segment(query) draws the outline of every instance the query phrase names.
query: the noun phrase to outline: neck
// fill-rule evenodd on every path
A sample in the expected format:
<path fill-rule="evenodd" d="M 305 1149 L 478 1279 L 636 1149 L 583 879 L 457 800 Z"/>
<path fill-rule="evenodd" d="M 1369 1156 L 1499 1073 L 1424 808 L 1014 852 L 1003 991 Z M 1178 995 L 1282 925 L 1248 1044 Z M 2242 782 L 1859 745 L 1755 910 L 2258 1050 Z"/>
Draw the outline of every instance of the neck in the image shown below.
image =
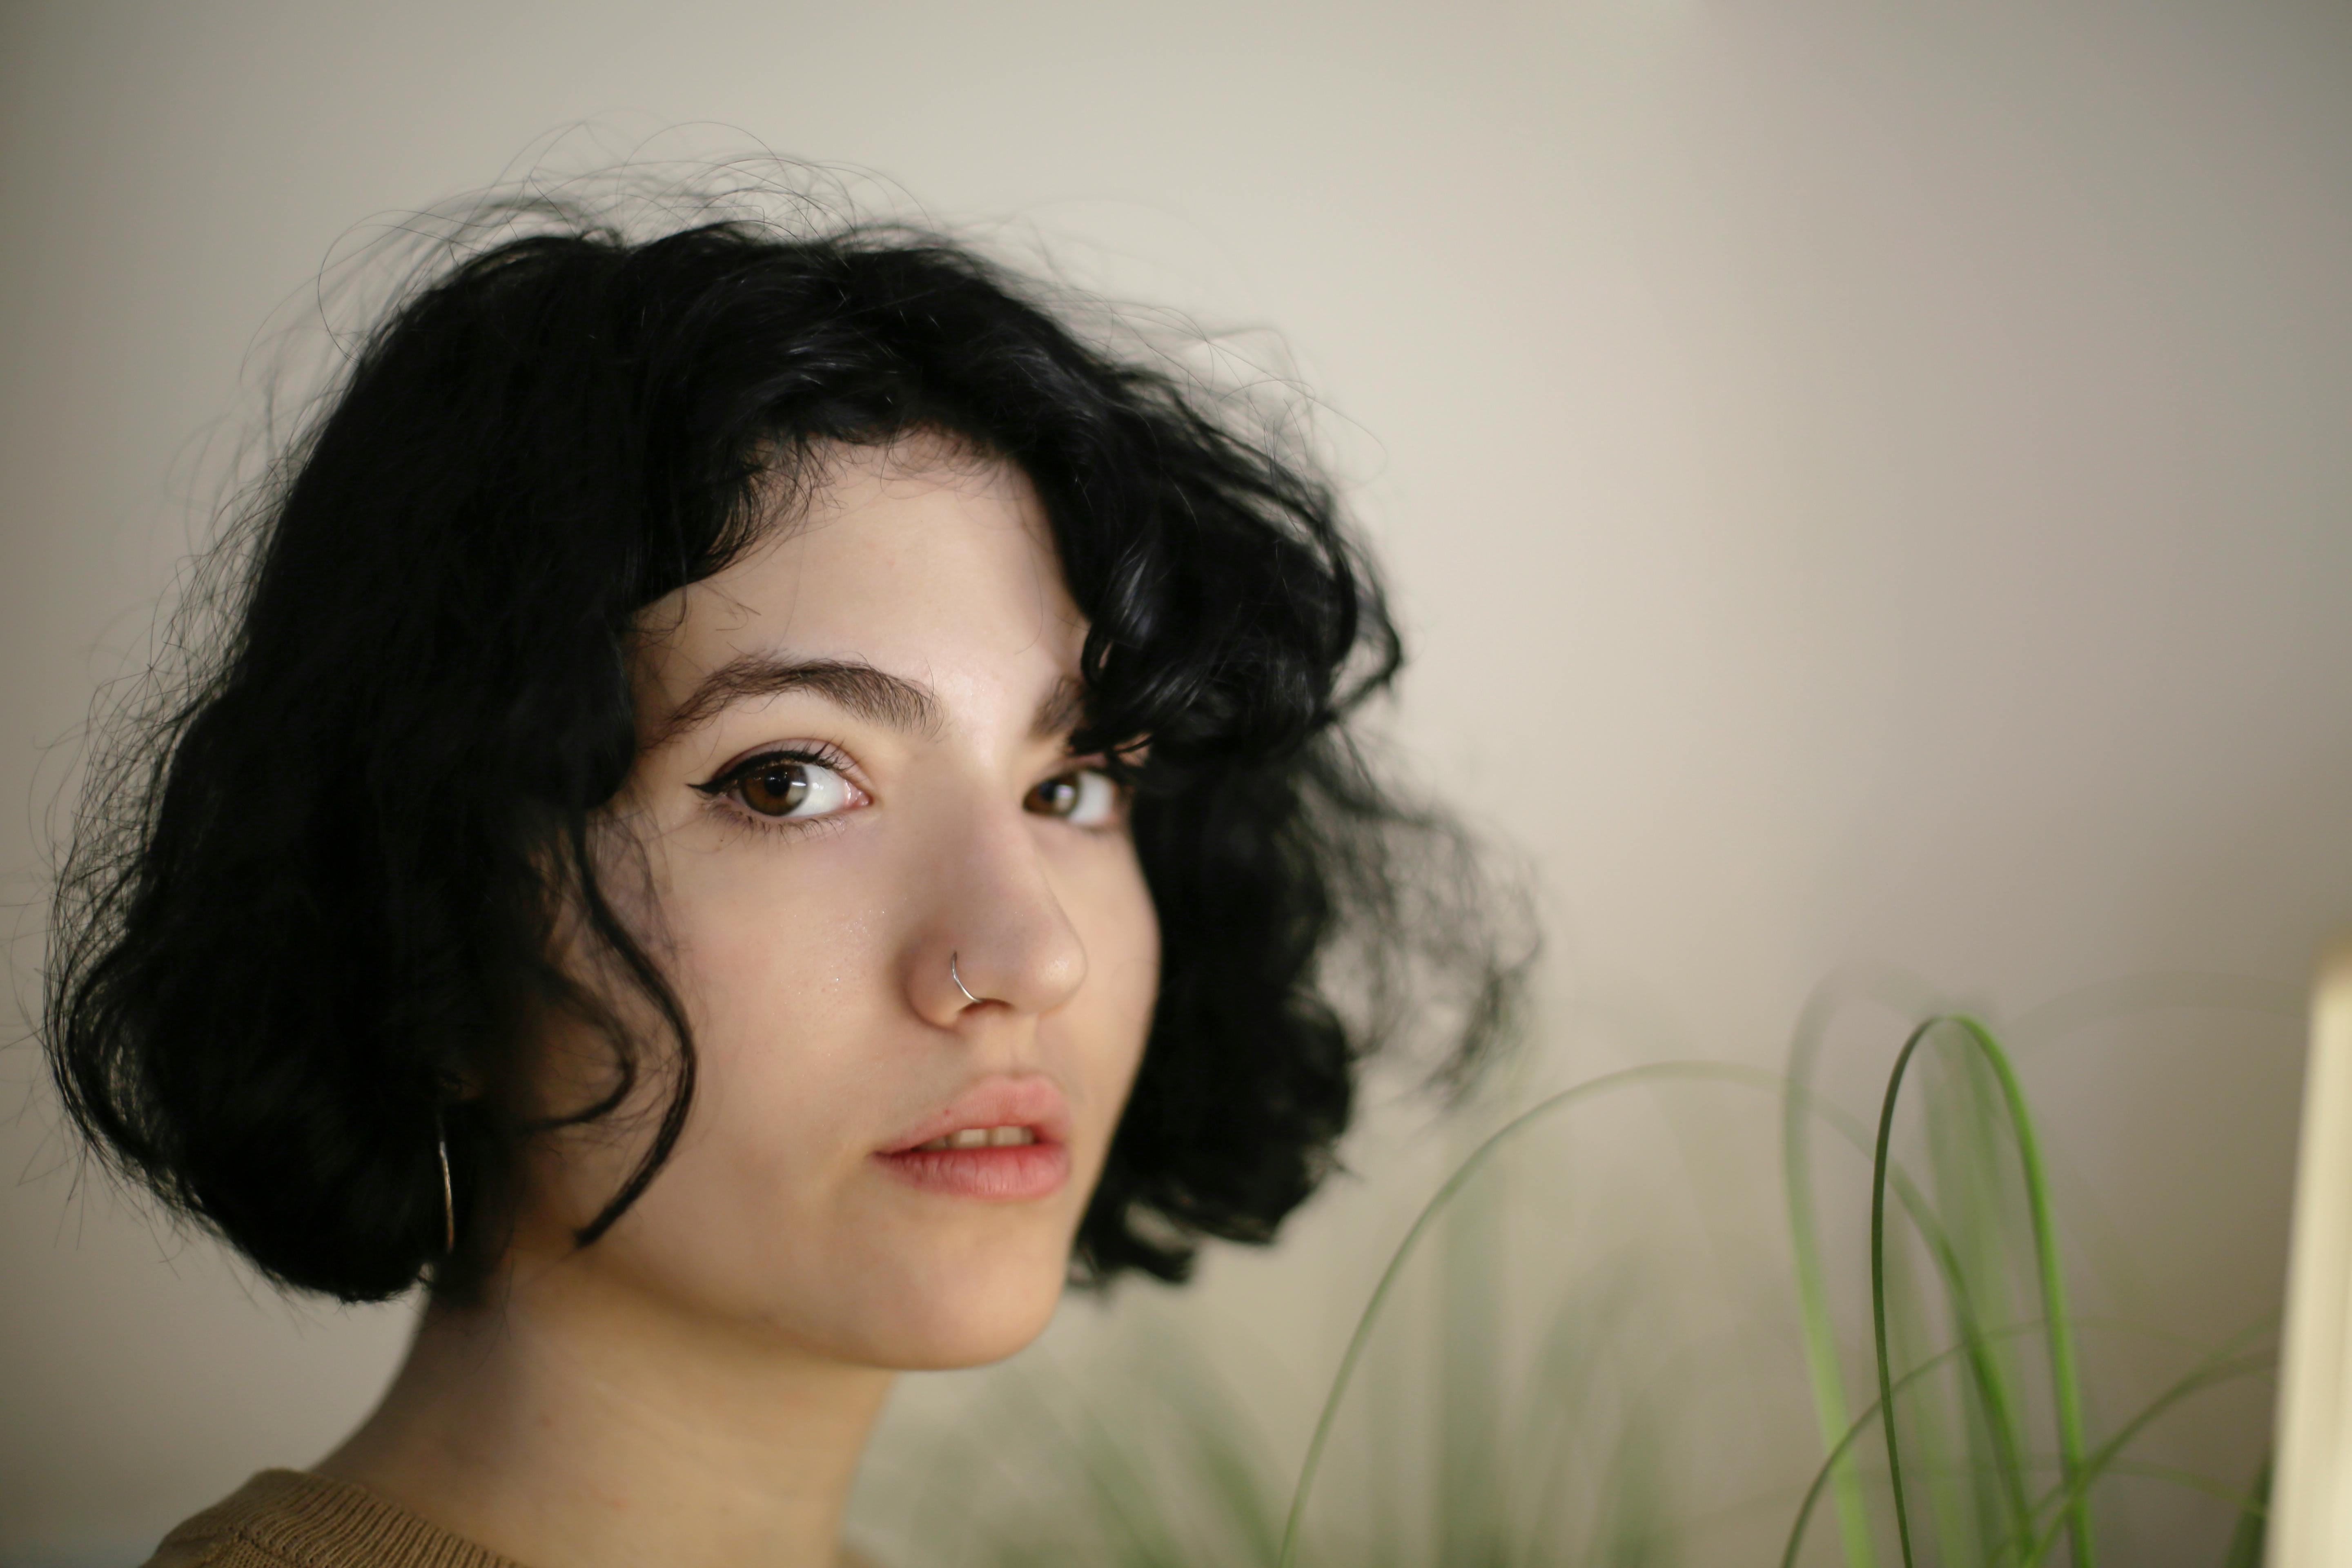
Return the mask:
<path fill-rule="evenodd" d="M 444 1529 L 522 1563 L 600 1568 L 661 1563 L 673 1568 L 828 1568 L 839 1562 L 839 1529 L 859 1457 L 890 1385 L 890 1373 L 815 1358 L 771 1335 L 694 1319 L 563 1262 L 512 1268 L 478 1308 L 429 1304 L 401 1373 L 371 1418 L 316 1470 L 362 1485 Z"/>

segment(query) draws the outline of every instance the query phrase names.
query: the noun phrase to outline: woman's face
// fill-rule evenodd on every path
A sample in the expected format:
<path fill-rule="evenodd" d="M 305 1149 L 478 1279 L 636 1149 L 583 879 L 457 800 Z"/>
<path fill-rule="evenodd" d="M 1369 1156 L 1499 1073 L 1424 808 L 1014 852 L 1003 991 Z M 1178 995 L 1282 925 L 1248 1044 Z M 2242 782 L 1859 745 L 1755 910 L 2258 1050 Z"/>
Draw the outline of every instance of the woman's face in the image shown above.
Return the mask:
<path fill-rule="evenodd" d="M 695 1031 L 701 1071 L 684 1139 L 647 1191 L 599 1244 L 574 1251 L 567 1236 L 611 1198 L 648 1132 L 583 1128 L 536 1152 L 521 1195 L 517 1268 L 583 1270 L 625 1300 L 856 1363 L 910 1368 L 969 1364 L 1010 1354 L 1044 1327 L 1065 1281 L 1071 1242 L 1139 1062 L 1157 988 L 1158 930 L 1117 789 L 1070 751 L 1084 626 L 1065 588 L 1039 502 L 1021 473 L 930 445 L 837 452 L 804 515 L 737 564 L 649 609 L 637 683 L 644 749 L 614 818 L 614 842 L 643 846 L 643 868 L 615 856 L 606 881 L 675 984 Z M 551 1041 L 551 1083 L 593 1048 Z"/>

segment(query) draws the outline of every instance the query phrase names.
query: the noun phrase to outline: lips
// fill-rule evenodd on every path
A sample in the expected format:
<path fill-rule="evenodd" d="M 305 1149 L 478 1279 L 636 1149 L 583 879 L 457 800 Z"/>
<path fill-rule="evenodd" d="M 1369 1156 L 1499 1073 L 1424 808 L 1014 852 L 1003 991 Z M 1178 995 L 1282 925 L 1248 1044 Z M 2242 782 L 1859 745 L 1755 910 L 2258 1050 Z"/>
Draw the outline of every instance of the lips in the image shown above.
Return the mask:
<path fill-rule="evenodd" d="M 894 1175 L 920 1190 L 986 1201 L 1014 1202 L 1045 1197 L 1058 1190 L 1068 1179 L 1070 1116 L 1066 1099 L 1053 1081 L 1041 1076 L 993 1077 L 971 1087 L 949 1104 L 902 1131 L 873 1157 Z"/>

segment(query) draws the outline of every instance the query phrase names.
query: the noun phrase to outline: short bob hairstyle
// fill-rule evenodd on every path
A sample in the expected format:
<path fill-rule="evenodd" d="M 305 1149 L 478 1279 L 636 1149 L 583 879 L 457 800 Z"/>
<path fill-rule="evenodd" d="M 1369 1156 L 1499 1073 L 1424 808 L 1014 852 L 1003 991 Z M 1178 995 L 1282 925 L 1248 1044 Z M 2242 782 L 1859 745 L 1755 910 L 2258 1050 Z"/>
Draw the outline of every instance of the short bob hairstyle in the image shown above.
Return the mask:
<path fill-rule="evenodd" d="M 597 826 L 637 754 L 630 650 L 645 607 L 726 567 L 789 518 L 827 446 L 932 437 L 1024 470 L 1044 502 L 1072 598 L 1087 619 L 1080 749 L 1132 752 L 1133 830 L 1163 935 L 1163 980 L 1137 1083 L 1076 1240 L 1076 1278 L 1099 1282 L 1129 1268 L 1181 1279 L 1202 1236 L 1264 1242 L 1329 1169 L 1366 1053 L 1444 992 L 1436 1069 L 1457 1079 L 1499 1033 L 1518 964 L 1499 957 L 1461 836 L 1378 782 L 1347 721 L 1399 668 L 1398 634 L 1326 479 L 1247 405 L 1158 363 L 1090 343 L 1035 285 L 933 235 L 857 225 L 807 234 L 738 218 L 635 238 L 592 214 L 538 201 L 505 210 L 506 232 L 412 279 L 244 505 L 231 563 L 207 578 L 226 633 L 117 714 L 91 766 L 58 889 L 43 1026 L 64 1105 L 106 1161 L 222 1236 L 278 1282 L 353 1300 L 478 1289 L 500 1249 L 519 1149 L 533 1135 L 642 1107 L 642 1158 L 578 1242 L 590 1246 L 656 1178 L 683 1128 L 695 1087 L 695 1041 L 662 965 L 618 916 L 597 874 Z M 553 1121 L 526 1121 L 510 1092 L 550 1008 L 588 1021 L 610 1046 L 609 1089 Z M 602 953 L 595 984 L 554 962 L 550 936 L 568 910 Z M 457 1247 L 445 1251 L 442 1141 L 455 1171 Z"/>

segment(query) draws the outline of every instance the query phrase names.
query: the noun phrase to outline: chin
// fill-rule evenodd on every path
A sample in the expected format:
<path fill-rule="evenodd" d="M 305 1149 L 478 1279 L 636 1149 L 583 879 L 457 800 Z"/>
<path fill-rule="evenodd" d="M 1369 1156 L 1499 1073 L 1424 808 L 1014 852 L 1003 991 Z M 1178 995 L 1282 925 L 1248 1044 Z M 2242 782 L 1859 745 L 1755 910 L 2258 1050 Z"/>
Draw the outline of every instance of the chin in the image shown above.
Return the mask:
<path fill-rule="evenodd" d="M 906 1371 L 951 1370 L 977 1366 L 1006 1359 L 1032 1342 L 1050 1322 L 1061 1298 L 1068 1272 L 1067 1247 L 1034 1256 L 958 1260 L 956 1265 L 914 1270 L 856 1306 L 855 1361 Z"/>

